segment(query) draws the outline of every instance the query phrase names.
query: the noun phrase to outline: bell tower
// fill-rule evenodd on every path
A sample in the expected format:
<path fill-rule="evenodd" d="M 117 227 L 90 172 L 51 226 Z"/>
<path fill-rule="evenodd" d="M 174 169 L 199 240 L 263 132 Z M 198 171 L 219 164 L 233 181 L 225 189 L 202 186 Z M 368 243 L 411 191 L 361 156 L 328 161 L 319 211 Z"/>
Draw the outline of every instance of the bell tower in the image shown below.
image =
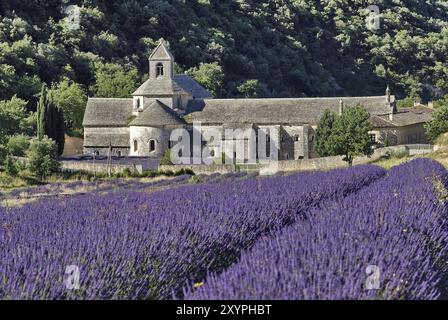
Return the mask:
<path fill-rule="evenodd" d="M 168 49 L 163 40 L 161 40 L 149 58 L 149 79 L 173 79 L 174 75 L 174 58 Z"/>

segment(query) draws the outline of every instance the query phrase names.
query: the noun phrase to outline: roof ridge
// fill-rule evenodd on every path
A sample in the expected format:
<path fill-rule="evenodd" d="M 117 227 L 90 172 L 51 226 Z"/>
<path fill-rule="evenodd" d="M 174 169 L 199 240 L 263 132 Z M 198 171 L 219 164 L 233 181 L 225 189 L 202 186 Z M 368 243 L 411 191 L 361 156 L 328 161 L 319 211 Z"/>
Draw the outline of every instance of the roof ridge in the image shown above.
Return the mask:
<path fill-rule="evenodd" d="M 367 96 L 345 97 L 306 97 L 284 98 L 232 98 L 226 98 L 216 99 L 210 98 L 203 99 L 201 100 L 229 101 L 236 101 L 234 100 L 243 101 L 264 101 L 269 100 L 267 101 L 280 100 L 286 100 L 290 101 L 299 100 L 320 100 L 353 99 L 366 99 L 371 98 L 369 99 L 380 98 L 386 98 L 386 96 L 382 95 L 380 96 Z M 390 96 L 393 97 L 395 96 Z"/>
<path fill-rule="evenodd" d="M 88 99 L 107 100 L 107 99 L 112 100 L 132 100 L 132 98 L 120 98 L 106 97 L 102 98 L 104 97 L 88 97 Z"/>

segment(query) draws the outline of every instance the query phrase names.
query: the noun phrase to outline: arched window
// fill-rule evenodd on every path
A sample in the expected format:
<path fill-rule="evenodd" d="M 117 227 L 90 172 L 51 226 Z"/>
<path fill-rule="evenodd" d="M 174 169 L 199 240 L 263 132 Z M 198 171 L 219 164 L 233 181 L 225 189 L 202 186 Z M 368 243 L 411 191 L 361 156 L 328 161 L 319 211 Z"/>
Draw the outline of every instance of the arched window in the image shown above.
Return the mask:
<path fill-rule="evenodd" d="M 215 151 L 213 150 L 210 151 L 210 156 L 213 157 L 215 156 Z"/>
<path fill-rule="evenodd" d="M 162 63 L 158 63 L 156 66 L 156 77 L 159 77 L 164 75 L 164 67 Z"/>
<path fill-rule="evenodd" d="M 138 109 L 140 108 L 140 99 L 136 99 L 136 101 L 135 108 Z"/>
<path fill-rule="evenodd" d="M 118 157 L 122 157 L 122 152 L 120 151 L 117 152 Z"/>
<path fill-rule="evenodd" d="M 133 148 L 134 152 L 137 152 L 138 150 L 138 141 L 135 139 L 133 142 Z"/>
<path fill-rule="evenodd" d="M 156 149 L 156 141 L 154 140 L 150 140 L 149 145 L 149 150 L 150 152 L 154 152 Z"/>
<path fill-rule="evenodd" d="M 94 152 L 94 156 L 99 156 L 99 151 L 95 150 Z"/>
<path fill-rule="evenodd" d="M 294 137 L 294 141 L 297 142 L 301 141 L 300 140 L 300 136 L 298 135 L 297 135 Z"/>

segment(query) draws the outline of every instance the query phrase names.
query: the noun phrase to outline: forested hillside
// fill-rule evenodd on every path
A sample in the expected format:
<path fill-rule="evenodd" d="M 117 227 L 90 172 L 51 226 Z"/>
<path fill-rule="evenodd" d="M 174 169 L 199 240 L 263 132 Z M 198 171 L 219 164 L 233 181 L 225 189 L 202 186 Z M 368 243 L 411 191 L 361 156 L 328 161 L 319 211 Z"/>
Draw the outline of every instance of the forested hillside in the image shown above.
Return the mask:
<path fill-rule="evenodd" d="M 79 105 L 84 104 L 85 98 L 78 99 L 81 91 L 90 96 L 128 96 L 148 72 L 147 57 L 161 37 L 168 41 L 177 61 L 177 72 L 188 72 L 218 96 L 226 97 L 245 96 L 306 96 L 383 94 L 387 83 L 391 84 L 392 92 L 401 96 L 419 96 L 425 99 L 438 98 L 448 93 L 448 6 L 440 1 L 397 0 L 375 1 L 381 12 L 379 29 L 371 30 L 366 23 L 370 1 L 346 0 L 139 0 L 25 0 L 1 0 L 0 5 L 0 100 L 10 100 L 15 94 L 27 102 L 29 110 L 34 110 L 41 83 L 46 83 L 60 94 L 66 104 L 71 96 L 77 96 Z M 81 7 L 80 28 L 68 28 L 64 7 L 74 4 Z"/>

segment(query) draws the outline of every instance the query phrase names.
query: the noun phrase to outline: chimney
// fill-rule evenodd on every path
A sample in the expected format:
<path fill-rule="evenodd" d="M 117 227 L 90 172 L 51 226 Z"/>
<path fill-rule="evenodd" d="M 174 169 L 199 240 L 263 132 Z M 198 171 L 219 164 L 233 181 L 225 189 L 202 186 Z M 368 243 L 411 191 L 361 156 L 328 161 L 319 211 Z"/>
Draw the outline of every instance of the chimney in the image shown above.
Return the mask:
<path fill-rule="evenodd" d="M 389 104 L 391 101 L 391 94 L 389 85 L 387 85 L 386 92 L 386 100 Z"/>
<path fill-rule="evenodd" d="M 342 114 L 344 110 L 344 104 L 342 99 L 340 99 L 339 102 L 339 115 L 343 115 Z"/>
<path fill-rule="evenodd" d="M 396 104 L 394 100 L 392 103 L 391 96 L 391 91 L 389 85 L 387 85 L 386 92 L 386 104 L 389 109 L 389 120 L 392 121 L 393 119 L 393 115 L 397 113 Z"/>
<path fill-rule="evenodd" d="M 428 108 L 434 109 L 434 105 L 433 101 L 429 101 L 431 102 L 428 102 Z"/>

